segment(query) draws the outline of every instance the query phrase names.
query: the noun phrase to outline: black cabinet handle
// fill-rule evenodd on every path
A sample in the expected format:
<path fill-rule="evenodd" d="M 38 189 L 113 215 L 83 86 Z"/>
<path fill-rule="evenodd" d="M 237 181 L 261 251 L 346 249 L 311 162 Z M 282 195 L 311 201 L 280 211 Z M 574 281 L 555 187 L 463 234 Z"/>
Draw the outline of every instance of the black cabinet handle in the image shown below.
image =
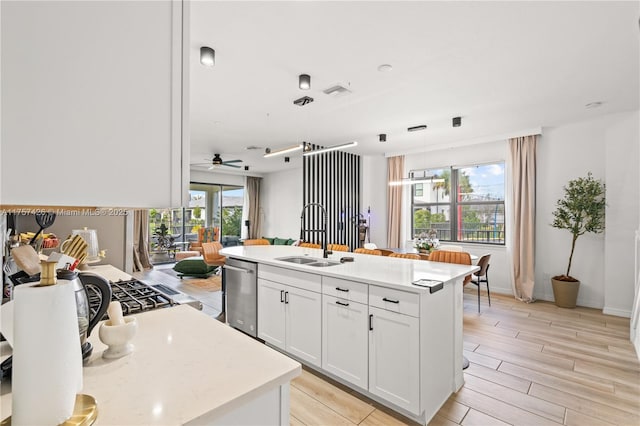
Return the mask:
<path fill-rule="evenodd" d="M 284 303 L 287 304 L 289 303 L 289 299 L 288 295 L 289 293 L 288 291 L 284 293 Z"/>
<path fill-rule="evenodd" d="M 335 303 L 342 306 L 349 306 L 349 303 L 345 303 L 340 301 L 336 301 Z"/>
<path fill-rule="evenodd" d="M 345 292 L 349 292 L 349 289 L 343 289 L 339 287 L 336 287 L 337 292 L 338 291 Z"/>
<path fill-rule="evenodd" d="M 281 290 L 280 295 L 281 303 L 285 302 L 284 301 L 284 290 Z"/>
<path fill-rule="evenodd" d="M 373 329 L 372 321 L 373 317 L 373 314 L 370 314 L 369 317 L 369 330 L 372 331 Z"/>
<path fill-rule="evenodd" d="M 395 304 L 399 304 L 399 300 L 397 300 L 389 299 L 385 297 L 381 300 L 388 302 L 395 303 Z"/>

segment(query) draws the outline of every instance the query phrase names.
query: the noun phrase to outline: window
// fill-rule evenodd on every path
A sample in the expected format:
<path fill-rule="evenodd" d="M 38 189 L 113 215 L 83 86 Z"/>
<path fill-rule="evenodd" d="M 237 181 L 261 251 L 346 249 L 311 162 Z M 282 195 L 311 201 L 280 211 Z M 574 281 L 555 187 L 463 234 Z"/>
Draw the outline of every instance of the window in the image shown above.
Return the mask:
<path fill-rule="evenodd" d="M 438 238 L 442 241 L 500 244 L 505 244 L 504 214 L 504 162 L 490 164 L 453 168 L 429 169 L 417 172 L 430 179 L 412 187 L 412 237 L 416 238 L 432 229 L 436 230 Z"/>
<path fill-rule="evenodd" d="M 149 240 L 151 252 L 156 249 L 157 244 L 155 236 L 163 224 L 166 229 L 167 236 L 171 237 L 176 247 L 182 249 L 188 247 L 188 242 L 198 240 L 198 229 L 202 227 L 219 227 L 221 231 L 221 237 L 240 237 L 242 211 L 244 196 L 244 188 L 235 186 L 191 183 L 189 192 L 190 196 L 188 206 L 183 208 L 151 209 L 149 216 Z"/>

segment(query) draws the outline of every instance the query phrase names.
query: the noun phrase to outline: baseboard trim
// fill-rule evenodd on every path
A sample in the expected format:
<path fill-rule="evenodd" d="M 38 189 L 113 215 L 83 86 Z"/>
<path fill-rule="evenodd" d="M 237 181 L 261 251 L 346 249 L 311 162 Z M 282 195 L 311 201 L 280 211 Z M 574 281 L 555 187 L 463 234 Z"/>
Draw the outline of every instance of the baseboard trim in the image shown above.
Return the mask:
<path fill-rule="evenodd" d="M 614 308 L 604 307 L 603 310 L 603 314 L 621 317 L 628 318 L 632 317 L 631 316 L 631 311 L 622 309 L 618 309 Z"/>

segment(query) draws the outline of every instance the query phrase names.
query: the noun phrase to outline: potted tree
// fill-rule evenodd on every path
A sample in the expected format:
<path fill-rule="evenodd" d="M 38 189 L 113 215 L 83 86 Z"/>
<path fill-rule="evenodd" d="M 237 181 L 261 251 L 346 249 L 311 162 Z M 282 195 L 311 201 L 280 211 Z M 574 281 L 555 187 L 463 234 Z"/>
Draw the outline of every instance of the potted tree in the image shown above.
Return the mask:
<path fill-rule="evenodd" d="M 573 256 L 578 237 L 586 233 L 600 233 L 604 231 L 605 225 L 605 184 L 593 178 L 590 171 L 586 177 L 570 180 L 564 188 L 564 197 L 556 202 L 556 209 L 553 213 L 554 219 L 552 224 L 554 228 L 568 230 L 572 236 L 571 249 L 566 274 L 555 276 L 551 279 L 556 306 L 575 309 L 580 281 L 570 275 Z"/>

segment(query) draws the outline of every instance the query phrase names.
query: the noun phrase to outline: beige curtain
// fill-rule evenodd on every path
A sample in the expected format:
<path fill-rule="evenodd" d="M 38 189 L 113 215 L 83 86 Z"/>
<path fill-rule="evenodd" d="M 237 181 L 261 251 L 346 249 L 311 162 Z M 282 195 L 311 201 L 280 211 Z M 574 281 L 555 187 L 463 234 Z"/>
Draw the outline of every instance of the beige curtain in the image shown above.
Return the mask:
<path fill-rule="evenodd" d="M 387 247 L 403 247 L 401 242 L 402 210 L 402 195 L 403 187 L 400 185 L 389 185 L 390 182 L 401 181 L 404 173 L 404 156 L 396 156 L 387 158 L 387 168 L 388 172 L 387 185 L 387 215 L 388 219 L 387 242 Z"/>
<path fill-rule="evenodd" d="M 133 267 L 134 271 L 141 271 L 152 268 L 150 261 L 148 246 L 149 240 L 149 210 L 134 210 L 133 239 Z"/>
<path fill-rule="evenodd" d="M 536 184 L 536 147 L 537 135 L 509 139 L 509 144 L 511 168 L 511 183 L 510 187 L 511 209 L 510 218 L 511 226 L 509 247 L 513 290 L 516 298 L 525 302 L 532 302 L 535 282 L 534 270 L 535 258 L 535 206 Z"/>
<path fill-rule="evenodd" d="M 247 176 L 246 181 L 246 186 L 245 190 L 247 191 L 248 199 L 248 209 L 249 231 L 248 239 L 255 239 L 260 238 L 261 223 L 259 211 L 260 209 L 260 183 L 262 178 L 258 177 L 253 177 Z"/>

